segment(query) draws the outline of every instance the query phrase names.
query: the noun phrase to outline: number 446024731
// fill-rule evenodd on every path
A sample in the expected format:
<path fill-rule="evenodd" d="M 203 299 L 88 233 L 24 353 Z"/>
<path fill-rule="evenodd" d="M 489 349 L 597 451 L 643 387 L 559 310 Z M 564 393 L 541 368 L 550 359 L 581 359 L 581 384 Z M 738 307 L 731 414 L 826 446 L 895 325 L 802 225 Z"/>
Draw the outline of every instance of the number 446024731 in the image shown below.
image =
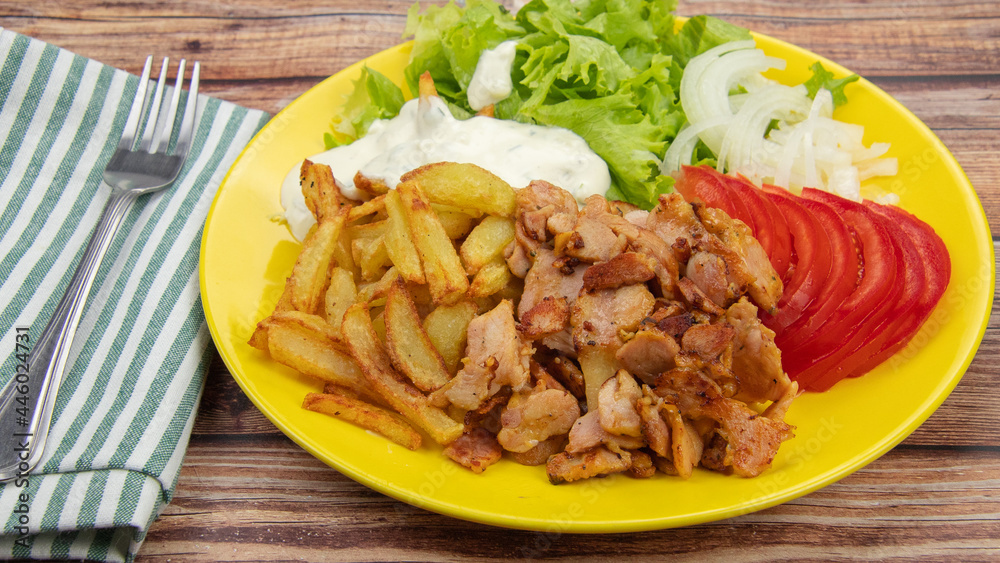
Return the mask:
<path fill-rule="evenodd" d="M 14 400 L 18 405 L 15 409 L 17 426 L 26 427 L 30 424 L 31 408 L 29 378 L 30 335 L 28 327 L 16 327 L 15 332 L 15 347 L 14 354 L 16 363 L 14 380 L 16 385 Z"/>

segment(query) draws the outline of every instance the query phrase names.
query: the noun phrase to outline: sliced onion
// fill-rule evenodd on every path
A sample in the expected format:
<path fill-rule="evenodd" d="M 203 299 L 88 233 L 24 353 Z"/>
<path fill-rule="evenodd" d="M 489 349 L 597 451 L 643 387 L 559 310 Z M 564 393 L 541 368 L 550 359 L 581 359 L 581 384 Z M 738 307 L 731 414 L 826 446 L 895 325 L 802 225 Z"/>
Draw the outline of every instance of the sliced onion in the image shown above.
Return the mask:
<path fill-rule="evenodd" d="M 696 125 L 688 124 L 682 129 L 668 147 L 663 161 L 660 166 L 661 173 L 667 175 L 679 169 L 684 165 L 690 165 L 692 161 L 692 155 L 701 133 L 709 128 L 725 125 L 730 118 L 723 116 L 702 120 Z"/>
<path fill-rule="evenodd" d="M 860 182 L 873 176 L 894 174 L 897 167 L 895 159 L 883 157 L 889 146 L 881 142 L 866 148 L 863 143 L 864 127 L 834 120 L 832 94 L 822 89 L 811 100 L 804 87 L 787 87 L 764 78 L 762 73 L 771 68 L 784 68 L 786 61 L 768 56 L 756 48 L 753 41 L 741 41 L 720 45 L 690 60 L 681 79 L 680 99 L 689 122 L 669 146 L 660 167 L 662 174 L 669 174 L 690 163 L 693 150 L 699 139 L 716 154 L 719 171 L 738 172 L 758 182 L 770 182 L 788 188 L 811 186 L 832 191 L 853 199 L 860 199 Z M 764 137 L 774 119 L 780 124 Z"/>

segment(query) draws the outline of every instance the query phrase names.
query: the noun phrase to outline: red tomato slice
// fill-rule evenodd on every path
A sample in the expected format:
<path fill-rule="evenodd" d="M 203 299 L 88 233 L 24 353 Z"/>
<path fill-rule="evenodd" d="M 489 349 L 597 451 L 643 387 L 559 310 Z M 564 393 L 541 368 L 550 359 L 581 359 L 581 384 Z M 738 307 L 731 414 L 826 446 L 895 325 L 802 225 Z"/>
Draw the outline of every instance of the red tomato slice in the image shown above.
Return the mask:
<path fill-rule="evenodd" d="M 873 347 L 869 356 L 848 371 L 848 377 L 856 377 L 864 374 L 891 357 L 909 342 L 930 315 L 945 291 L 950 280 L 951 266 L 949 254 L 942 240 L 930 226 L 909 213 L 896 207 L 881 205 L 866 200 L 865 205 L 897 225 L 912 243 L 917 255 L 907 254 L 907 273 L 911 270 L 922 270 L 923 284 L 917 292 L 917 300 L 913 308 L 905 315 L 895 320 L 887 329 L 879 347 Z M 904 292 L 909 293 L 917 288 L 908 287 Z"/>
<path fill-rule="evenodd" d="M 675 181 L 674 188 L 683 195 L 688 202 L 695 202 L 699 201 L 710 207 L 721 209 L 731 217 L 742 221 L 754 231 L 754 222 L 745 204 L 737 203 L 721 178 L 725 177 L 707 165 L 697 167 L 689 166 L 682 167 L 681 175 Z"/>
<path fill-rule="evenodd" d="M 783 294 L 777 305 L 777 311 L 774 315 L 760 314 L 764 324 L 779 334 L 788 326 L 795 322 L 814 300 L 824 285 L 829 275 L 831 266 L 831 246 L 829 237 L 815 215 L 798 203 L 798 198 L 781 188 L 765 185 L 763 194 L 785 215 L 791 235 L 792 243 L 795 254 L 795 261 L 789 281 L 785 286 Z"/>
<path fill-rule="evenodd" d="M 776 335 L 775 341 L 780 349 L 790 351 L 807 344 L 818 328 L 824 324 L 837 308 L 856 288 L 859 280 L 860 264 L 860 257 L 851 231 L 837 212 L 827 204 L 813 199 L 798 198 L 799 203 L 816 216 L 823 230 L 829 236 L 831 247 L 831 266 L 829 275 L 812 303 L 795 322 L 785 327 L 782 333 Z M 804 190 L 804 194 L 810 193 Z"/>
<path fill-rule="evenodd" d="M 903 264 L 902 289 L 894 306 L 889 309 L 875 328 L 866 338 L 857 334 L 845 348 L 845 354 L 837 358 L 833 366 L 829 367 L 829 359 L 820 362 L 811 369 L 825 371 L 810 384 L 809 390 L 824 391 L 840 380 L 849 375 L 881 349 L 893 336 L 896 324 L 904 322 L 918 303 L 925 284 L 925 274 L 916 245 L 895 222 L 887 220 L 886 216 L 879 214 L 884 227 L 888 230 L 900 249 Z M 876 323 L 877 319 L 868 319 L 868 323 Z M 800 377 L 808 377 L 805 372 Z"/>
<path fill-rule="evenodd" d="M 782 350 L 783 363 L 790 377 L 796 379 L 803 388 L 810 388 L 813 381 L 824 374 L 823 368 L 828 367 L 844 356 L 845 348 L 868 337 L 876 328 L 885 314 L 893 308 L 902 288 L 903 276 L 903 262 L 889 232 L 883 225 L 879 215 L 862 205 L 825 192 L 810 190 L 805 197 L 822 201 L 833 207 L 854 230 L 863 255 L 862 274 L 857 288 L 838 307 L 830 317 L 815 332 L 808 344 L 787 352 Z M 822 361 L 821 366 L 810 370 Z"/>

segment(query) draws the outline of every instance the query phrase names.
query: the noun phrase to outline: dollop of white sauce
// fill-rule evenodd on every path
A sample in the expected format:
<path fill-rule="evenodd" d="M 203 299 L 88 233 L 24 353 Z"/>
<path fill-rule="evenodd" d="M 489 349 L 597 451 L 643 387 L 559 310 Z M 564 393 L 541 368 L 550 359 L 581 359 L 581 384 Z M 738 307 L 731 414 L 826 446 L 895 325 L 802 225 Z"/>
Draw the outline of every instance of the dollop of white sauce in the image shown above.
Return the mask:
<path fill-rule="evenodd" d="M 511 71 L 516 52 L 517 40 L 510 40 L 501 43 L 493 49 L 487 50 L 481 54 L 472 78 L 467 90 L 467 96 L 470 107 L 477 112 L 491 104 L 495 104 L 507 98 L 513 90 Z"/>
<path fill-rule="evenodd" d="M 367 199 L 367 195 L 354 186 L 354 177 L 359 170 L 366 177 L 380 180 L 393 189 L 403 174 L 426 164 L 445 161 L 475 164 L 497 175 L 515 188 L 524 188 L 533 180 L 545 180 L 570 192 L 581 202 L 591 195 L 606 193 L 611 181 L 607 165 L 580 136 L 564 128 L 533 125 L 481 116 L 460 120 L 454 118 L 442 99 L 433 97 L 409 100 L 395 118 L 373 122 L 365 136 L 350 144 L 308 157 L 311 162 L 330 165 L 337 186 L 346 197 L 358 200 Z M 305 204 L 299 181 L 300 166 L 295 166 L 287 175 L 282 185 L 281 200 L 289 228 L 297 239 L 303 240 L 315 221 Z"/>

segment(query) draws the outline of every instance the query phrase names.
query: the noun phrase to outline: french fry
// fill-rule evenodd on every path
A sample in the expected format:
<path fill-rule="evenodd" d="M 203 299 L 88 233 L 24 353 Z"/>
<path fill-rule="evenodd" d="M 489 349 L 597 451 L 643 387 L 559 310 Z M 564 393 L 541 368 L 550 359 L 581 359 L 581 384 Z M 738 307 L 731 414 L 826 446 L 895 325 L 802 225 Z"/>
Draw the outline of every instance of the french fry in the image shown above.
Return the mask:
<path fill-rule="evenodd" d="M 248 342 L 253 347 L 265 352 L 268 351 L 266 318 L 257 324 Z M 292 302 L 292 286 L 288 284 L 286 278 L 286 282 L 283 288 L 282 293 L 275 306 L 273 312 L 275 313 L 294 310 Z"/>
<path fill-rule="evenodd" d="M 318 218 L 319 214 L 318 208 L 319 202 L 318 189 L 318 185 L 313 182 L 308 182 L 306 178 L 313 164 L 310 160 L 305 159 L 300 166 L 299 180 L 305 203 L 314 218 Z"/>
<path fill-rule="evenodd" d="M 490 296 L 500 292 L 509 284 L 514 277 L 511 273 L 507 265 L 502 256 L 498 256 L 481 268 L 475 276 L 470 285 L 468 293 L 469 298 L 473 299 Z"/>
<path fill-rule="evenodd" d="M 318 223 L 322 223 L 325 219 L 334 217 L 340 213 L 341 208 L 350 206 L 341 194 L 335 183 L 331 168 L 324 164 L 317 164 L 305 159 L 300 170 L 301 178 L 301 187 L 308 207 L 312 212 Z"/>
<path fill-rule="evenodd" d="M 431 206 L 434 210 L 446 233 L 450 239 L 455 240 L 461 239 L 468 235 L 475 225 L 476 216 L 449 206 L 445 206 L 431 203 Z"/>
<path fill-rule="evenodd" d="M 384 309 L 376 314 L 372 320 L 373 329 L 375 330 L 376 335 L 380 342 L 385 342 L 387 337 L 384 313 Z"/>
<path fill-rule="evenodd" d="M 421 99 L 426 99 L 430 97 L 435 97 L 438 95 L 436 89 L 433 79 L 429 71 L 425 71 L 419 78 L 418 85 L 418 94 Z"/>
<path fill-rule="evenodd" d="M 418 183 L 430 202 L 449 205 L 464 209 L 478 210 L 488 214 L 509 217 L 514 215 L 516 205 L 514 189 L 499 177 L 484 169 L 473 164 L 463 163 L 441 162 L 426 165 L 406 173 L 401 178 L 401 183 L 413 182 Z"/>
<path fill-rule="evenodd" d="M 419 255 L 413 241 L 408 218 L 397 191 L 393 190 L 384 195 L 384 206 L 388 215 L 387 221 L 388 225 L 385 235 L 385 240 L 388 257 L 397 268 L 401 276 L 407 281 L 420 284 L 425 283 L 425 278 Z"/>
<path fill-rule="evenodd" d="M 385 297 L 393 283 L 400 277 L 396 267 L 392 267 L 377 281 L 359 286 L 356 302 L 371 302 Z"/>
<path fill-rule="evenodd" d="M 329 287 L 325 296 L 325 313 L 327 322 L 339 337 L 344 312 L 355 303 L 357 296 L 357 290 L 352 273 L 344 268 L 336 267 L 331 269 Z"/>
<path fill-rule="evenodd" d="M 470 275 L 475 275 L 482 267 L 498 258 L 502 259 L 505 247 L 514 240 L 515 230 L 513 219 L 503 217 L 487 216 L 468 234 L 460 249 L 460 255 L 465 265 L 466 272 Z"/>
<path fill-rule="evenodd" d="M 476 209 L 465 209 L 445 204 L 432 202 L 431 207 L 440 215 L 446 213 L 458 213 L 464 215 L 466 215 L 472 219 L 480 219 L 486 214 L 481 211 Z M 470 225 L 470 229 L 475 224 L 473 221 Z"/>
<path fill-rule="evenodd" d="M 352 207 L 347 219 L 347 223 L 351 223 L 369 215 L 372 215 L 381 211 L 385 208 L 385 195 L 384 194 L 375 197 L 363 203 Z"/>
<path fill-rule="evenodd" d="M 267 324 L 267 338 L 268 350 L 272 359 L 306 375 L 350 389 L 365 397 L 378 398 L 379 396 L 367 382 L 359 366 L 349 354 L 349 350 L 322 318 L 295 311 L 274 314 L 263 322 Z"/>
<path fill-rule="evenodd" d="M 336 265 L 341 268 L 350 271 L 355 280 L 360 279 L 361 273 L 360 269 L 356 264 L 353 258 L 351 246 L 352 240 L 347 228 L 343 228 L 335 246 L 333 258 Z"/>
<path fill-rule="evenodd" d="M 338 394 L 321 393 L 308 393 L 305 398 L 302 405 L 305 409 L 339 418 L 382 435 L 390 440 L 411 450 L 415 450 L 419 448 L 422 442 L 422 437 L 405 419 L 398 414 L 354 398 Z"/>
<path fill-rule="evenodd" d="M 369 194 L 374 197 L 389 192 L 389 187 L 382 180 L 375 178 L 365 177 L 359 170 L 356 174 L 353 180 L 356 188 Z"/>
<path fill-rule="evenodd" d="M 460 361 L 464 355 L 467 341 L 467 329 L 469 324 L 478 312 L 478 306 L 470 301 L 461 301 L 453 305 L 443 305 L 436 308 L 424 318 L 423 326 L 430 340 L 441 355 L 450 374 L 454 375 L 457 371 Z"/>
<path fill-rule="evenodd" d="M 416 308 L 402 279 L 397 279 L 388 292 L 384 315 L 386 331 L 386 346 L 394 365 L 410 379 L 416 387 L 425 392 L 434 391 L 446 383 L 450 378 L 446 365 L 422 325 Z"/>
<path fill-rule="evenodd" d="M 409 220 L 413 241 L 421 258 L 427 283 L 434 302 L 438 304 L 454 303 L 461 298 L 469 287 L 469 282 L 455 248 L 419 186 L 412 182 L 403 182 L 397 188 L 400 198 Z"/>
<path fill-rule="evenodd" d="M 357 225 L 350 225 L 345 229 L 352 240 L 369 240 L 384 236 L 388 230 L 389 224 L 387 220 L 383 220 Z"/>
<path fill-rule="evenodd" d="M 429 405 L 426 397 L 394 371 L 387 353 L 378 339 L 372 324 L 367 304 L 360 303 L 350 307 L 345 314 L 342 330 L 344 338 L 361 368 L 369 384 L 398 412 L 425 431 L 437 442 L 446 445 L 460 436 L 464 429 L 464 425 L 454 421 L 441 409 Z"/>
<path fill-rule="evenodd" d="M 378 279 L 383 275 L 385 271 L 384 267 L 391 264 L 384 236 L 380 236 L 374 239 L 355 239 L 352 243 L 352 252 L 355 256 L 355 261 L 361 271 L 361 278 L 366 281 L 370 281 Z"/>
<path fill-rule="evenodd" d="M 296 310 L 309 313 L 317 313 L 323 301 L 323 296 L 327 286 L 330 267 L 338 241 L 349 207 L 340 207 L 336 215 L 324 217 L 318 224 L 316 229 L 306 239 L 287 283 L 290 288 L 292 305 Z"/>

